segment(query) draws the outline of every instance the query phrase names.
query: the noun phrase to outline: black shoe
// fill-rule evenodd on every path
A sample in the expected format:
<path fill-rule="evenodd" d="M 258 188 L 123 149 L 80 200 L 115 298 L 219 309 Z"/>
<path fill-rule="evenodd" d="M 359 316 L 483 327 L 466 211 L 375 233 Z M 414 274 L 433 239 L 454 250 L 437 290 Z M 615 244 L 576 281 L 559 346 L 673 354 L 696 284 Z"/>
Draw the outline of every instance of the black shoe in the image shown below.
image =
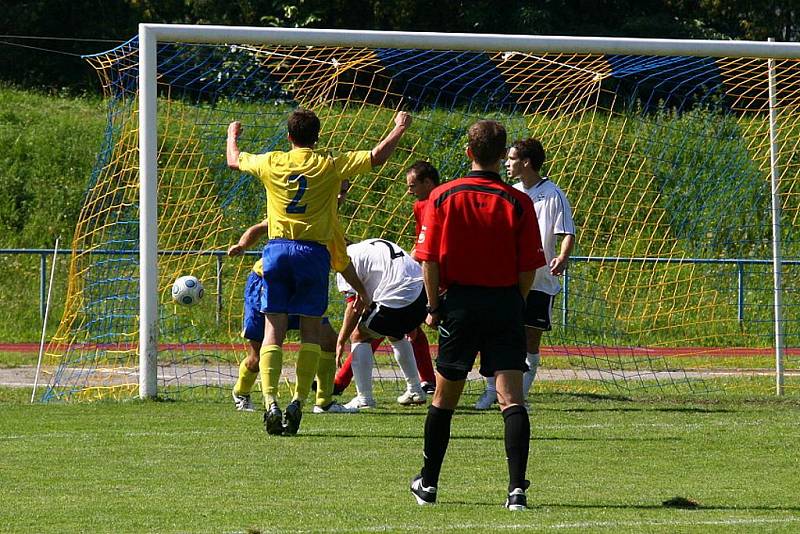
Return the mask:
<path fill-rule="evenodd" d="M 284 434 L 289 435 L 296 435 L 299 429 L 302 416 L 302 413 L 299 401 L 295 400 L 288 405 L 284 414 L 283 427 Z"/>
<path fill-rule="evenodd" d="M 433 505 L 436 501 L 436 494 L 437 488 L 433 486 L 427 487 L 423 486 L 422 479 L 422 475 L 418 473 L 412 480 L 410 486 L 410 490 L 419 505 Z"/>
<path fill-rule="evenodd" d="M 526 480 L 524 488 L 516 488 L 510 491 L 505 502 L 505 507 L 512 511 L 523 511 L 527 509 L 527 500 L 525 492 L 530 485 L 530 482 Z"/>
<path fill-rule="evenodd" d="M 340 396 L 344 391 L 345 388 L 341 389 L 337 386 L 334 383 L 333 391 L 332 395 L 336 396 Z"/>
<path fill-rule="evenodd" d="M 277 404 L 273 402 L 264 414 L 263 419 L 266 432 L 271 435 L 282 435 L 284 431 L 282 420 L 283 416 Z"/>
<path fill-rule="evenodd" d="M 430 395 L 434 394 L 435 390 L 435 384 L 428 382 L 426 382 L 422 384 L 422 388 L 425 393 L 429 395 Z"/>

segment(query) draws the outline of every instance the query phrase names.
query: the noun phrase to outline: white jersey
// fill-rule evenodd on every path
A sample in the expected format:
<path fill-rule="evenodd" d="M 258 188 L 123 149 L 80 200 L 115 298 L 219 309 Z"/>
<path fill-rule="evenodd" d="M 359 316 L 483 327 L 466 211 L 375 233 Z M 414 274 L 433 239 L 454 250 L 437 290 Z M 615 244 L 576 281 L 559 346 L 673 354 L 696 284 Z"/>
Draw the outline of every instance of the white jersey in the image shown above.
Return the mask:
<path fill-rule="evenodd" d="M 541 240 L 547 264 L 537 269 L 533 284 L 531 289 L 543 292 L 555 296 L 561 289 L 558 277 L 551 274 L 549 264 L 556 255 L 556 235 L 575 235 L 575 228 L 571 212 L 571 207 L 562 190 L 545 177 L 540 182 L 530 188 L 526 189 L 521 181 L 512 187 L 526 193 L 533 201 L 540 230 Z"/>
<path fill-rule="evenodd" d="M 346 247 L 350 257 L 356 273 L 374 302 L 387 308 L 402 308 L 414 302 L 420 295 L 423 290 L 423 280 L 421 266 L 396 244 L 382 239 L 369 239 Z M 356 293 L 338 272 L 336 278 L 338 290 L 348 295 Z"/>

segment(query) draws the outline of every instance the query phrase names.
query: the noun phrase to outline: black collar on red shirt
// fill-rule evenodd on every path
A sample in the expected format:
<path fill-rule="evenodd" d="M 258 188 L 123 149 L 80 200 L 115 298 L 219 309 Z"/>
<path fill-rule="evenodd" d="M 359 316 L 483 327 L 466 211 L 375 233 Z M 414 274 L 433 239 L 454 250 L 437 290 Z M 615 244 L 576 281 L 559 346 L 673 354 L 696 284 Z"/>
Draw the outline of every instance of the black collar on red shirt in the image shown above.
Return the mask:
<path fill-rule="evenodd" d="M 497 173 L 492 171 L 478 170 L 472 170 L 464 177 L 470 177 L 483 178 L 492 180 L 501 181 L 501 176 Z"/>

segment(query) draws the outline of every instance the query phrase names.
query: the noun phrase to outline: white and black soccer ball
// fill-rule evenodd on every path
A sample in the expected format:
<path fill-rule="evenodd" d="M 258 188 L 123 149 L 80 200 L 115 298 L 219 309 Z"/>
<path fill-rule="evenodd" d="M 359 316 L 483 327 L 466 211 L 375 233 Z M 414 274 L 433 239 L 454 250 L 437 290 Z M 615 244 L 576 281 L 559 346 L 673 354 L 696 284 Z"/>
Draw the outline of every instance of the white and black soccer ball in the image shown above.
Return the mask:
<path fill-rule="evenodd" d="M 204 293 L 204 289 L 201 283 L 195 276 L 189 275 L 185 275 L 176 279 L 172 287 L 172 296 L 174 301 L 179 304 L 189 306 L 196 304 L 200 301 Z"/>

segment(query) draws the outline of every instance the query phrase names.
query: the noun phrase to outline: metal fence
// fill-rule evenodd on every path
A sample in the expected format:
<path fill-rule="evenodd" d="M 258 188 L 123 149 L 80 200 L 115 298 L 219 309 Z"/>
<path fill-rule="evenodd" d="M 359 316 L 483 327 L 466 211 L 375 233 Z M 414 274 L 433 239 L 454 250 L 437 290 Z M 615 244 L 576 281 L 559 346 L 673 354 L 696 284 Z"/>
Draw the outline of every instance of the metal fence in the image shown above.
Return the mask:
<path fill-rule="evenodd" d="M 745 266 L 752 265 L 772 266 L 772 260 L 745 259 L 670 258 L 572 256 L 570 262 L 597 262 L 612 263 L 617 262 L 651 264 L 702 264 L 735 265 L 737 281 L 737 314 L 739 323 L 743 323 L 745 306 Z M 54 250 L 22 248 L 18 249 L 0 249 L 0 255 L 24 255 L 39 256 L 39 299 L 40 317 L 44 319 L 47 290 L 47 259 L 54 254 Z M 224 251 L 176 250 L 159 251 L 159 255 L 183 255 L 187 254 L 213 256 L 216 262 L 215 277 L 216 299 L 216 318 L 219 323 L 223 306 L 223 260 L 228 254 Z M 569 321 L 570 277 L 568 269 L 563 277 L 562 296 L 562 323 L 565 327 Z M 65 250 L 58 252 L 67 254 L 84 253 L 103 255 L 137 255 L 139 251 L 101 250 Z M 782 265 L 800 265 L 800 260 L 783 260 Z M 261 251 L 248 251 L 244 254 L 251 256 L 260 256 Z"/>

